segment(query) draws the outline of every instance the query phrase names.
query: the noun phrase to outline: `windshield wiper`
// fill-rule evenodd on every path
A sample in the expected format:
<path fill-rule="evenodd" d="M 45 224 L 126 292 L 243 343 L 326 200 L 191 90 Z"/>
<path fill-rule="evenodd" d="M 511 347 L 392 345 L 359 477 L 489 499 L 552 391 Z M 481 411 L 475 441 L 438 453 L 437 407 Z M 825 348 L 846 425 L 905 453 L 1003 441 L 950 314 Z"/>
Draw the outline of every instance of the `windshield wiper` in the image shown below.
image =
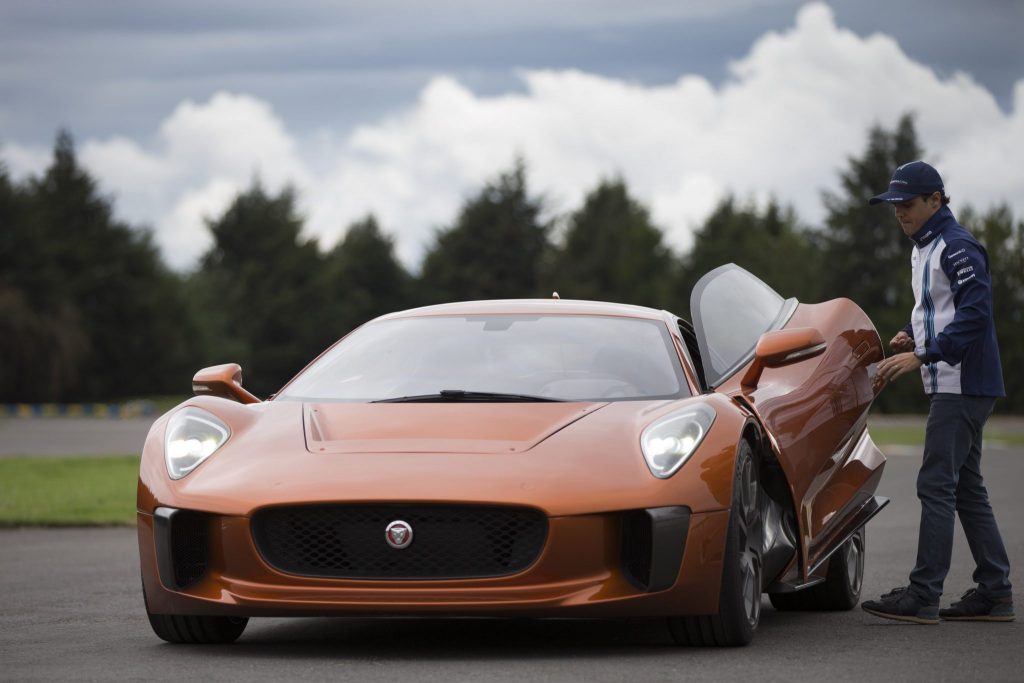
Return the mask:
<path fill-rule="evenodd" d="M 455 402 L 463 401 L 468 402 L 561 402 L 565 400 L 555 398 L 523 394 L 492 392 L 469 391 L 458 389 L 446 389 L 434 394 L 417 395 L 375 400 L 370 403 Z"/>

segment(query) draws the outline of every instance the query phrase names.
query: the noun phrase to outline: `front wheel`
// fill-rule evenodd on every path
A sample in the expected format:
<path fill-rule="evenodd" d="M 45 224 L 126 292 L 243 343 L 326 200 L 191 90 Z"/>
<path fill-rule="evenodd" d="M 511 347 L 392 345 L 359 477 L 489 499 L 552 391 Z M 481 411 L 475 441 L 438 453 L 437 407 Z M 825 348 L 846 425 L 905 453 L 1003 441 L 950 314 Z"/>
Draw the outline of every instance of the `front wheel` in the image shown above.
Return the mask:
<path fill-rule="evenodd" d="M 155 634 L 166 642 L 182 644 L 223 644 L 230 643 L 238 639 L 246 627 L 249 618 L 243 617 L 227 617 L 148 614 L 150 624 Z"/>
<path fill-rule="evenodd" d="M 223 644 L 230 643 L 238 639 L 245 629 L 248 621 L 248 617 L 230 617 L 153 614 L 149 610 L 144 588 L 143 591 L 144 601 L 149 622 L 155 634 L 161 639 L 171 643 L 182 644 Z"/>
<path fill-rule="evenodd" d="M 761 549 L 762 545 L 761 494 L 756 457 L 748 442 L 742 441 L 738 450 L 733 485 L 732 505 L 727 535 L 718 614 L 701 616 L 669 618 L 669 629 L 678 644 L 701 646 L 740 646 L 750 643 L 759 622 L 761 604 L 762 582 Z"/>

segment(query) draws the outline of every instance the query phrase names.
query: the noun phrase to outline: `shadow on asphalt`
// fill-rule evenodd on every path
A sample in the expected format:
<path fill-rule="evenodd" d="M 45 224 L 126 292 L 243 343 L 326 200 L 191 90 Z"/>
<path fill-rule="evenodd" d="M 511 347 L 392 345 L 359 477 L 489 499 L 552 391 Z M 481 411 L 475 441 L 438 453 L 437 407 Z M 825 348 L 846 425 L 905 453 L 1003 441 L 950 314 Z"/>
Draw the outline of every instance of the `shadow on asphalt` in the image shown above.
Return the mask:
<path fill-rule="evenodd" d="M 521 659 L 609 658 L 667 656 L 677 657 L 682 653 L 724 653 L 734 649 L 681 647 L 674 644 L 664 619 L 619 619 L 597 620 L 568 619 L 394 618 L 325 618 L 254 619 L 240 640 L 230 646 L 198 646 L 206 656 L 282 659 L 289 658 L 301 659 L 407 661 L 471 661 Z M 752 648 L 786 636 L 781 632 L 773 636 L 772 630 L 807 621 L 809 614 L 785 614 L 774 611 L 766 602 Z M 195 648 L 158 645 L 176 653 Z"/>

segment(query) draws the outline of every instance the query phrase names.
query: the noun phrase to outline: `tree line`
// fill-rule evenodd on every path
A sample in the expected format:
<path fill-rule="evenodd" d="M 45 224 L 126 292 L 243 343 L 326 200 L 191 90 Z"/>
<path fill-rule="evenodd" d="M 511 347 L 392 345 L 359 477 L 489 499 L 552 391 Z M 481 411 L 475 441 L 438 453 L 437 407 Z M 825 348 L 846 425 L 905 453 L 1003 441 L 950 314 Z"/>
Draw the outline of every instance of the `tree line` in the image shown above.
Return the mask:
<path fill-rule="evenodd" d="M 827 217 L 821 227 L 803 226 L 793 210 L 772 201 L 762 207 L 730 196 L 724 199 L 695 233 L 690 251 L 677 255 L 622 177 L 605 179 L 589 192 L 578 210 L 549 219 L 542 199 L 527 192 L 527 168 L 522 161 L 487 182 L 463 204 L 452 223 L 435 231 L 418 273 L 409 272 L 396 257 L 393 240 L 371 215 L 349 226 L 340 242 L 327 249 L 305 234 L 293 190 L 270 193 L 256 180 L 220 216 L 207 221 L 213 243 L 192 272 L 176 273 L 165 265 L 149 231 L 121 222 L 94 179 L 79 165 L 69 133 L 58 134 L 51 164 L 43 174 L 16 183 L 0 165 L 0 402 L 113 400 L 146 395 L 188 393 L 190 377 L 198 367 L 231 361 L 243 364 L 248 388 L 263 397 L 276 390 L 332 341 L 377 315 L 418 305 L 485 298 L 549 297 L 555 289 L 565 298 L 596 299 L 665 308 L 688 318 L 690 289 L 703 273 L 730 261 L 750 270 L 784 296 L 810 303 L 843 296 L 854 300 L 871 316 L 885 342 L 908 321 L 913 302 L 909 273 L 910 244 L 886 207 L 870 207 L 866 200 L 886 186 L 896 164 L 923 157 L 911 116 L 904 117 L 894 129 L 871 128 L 863 154 L 848 159 L 837 192 L 822 195 Z M 1024 299 L 1024 225 L 1005 205 L 982 213 L 954 204 L 955 214 L 988 248 L 1008 397 L 997 406 L 1000 412 L 1024 412 Z M 876 404 L 885 412 L 921 411 L 926 405 L 919 385 L 910 378 L 885 389 Z"/>

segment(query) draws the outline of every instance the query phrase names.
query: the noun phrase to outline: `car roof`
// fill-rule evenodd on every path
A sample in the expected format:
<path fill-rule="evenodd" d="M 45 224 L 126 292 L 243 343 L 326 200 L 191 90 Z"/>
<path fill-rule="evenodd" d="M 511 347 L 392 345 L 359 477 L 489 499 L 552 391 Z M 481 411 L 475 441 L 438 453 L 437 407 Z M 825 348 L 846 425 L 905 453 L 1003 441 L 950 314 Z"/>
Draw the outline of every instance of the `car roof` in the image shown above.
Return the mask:
<path fill-rule="evenodd" d="M 401 311 L 381 316 L 376 320 L 385 320 L 429 316 L 458 315 L 595 315 L 664 320 L 672 316 L 666 311 L 640 306 L 607 302 L 580 300 L 546 299 L 507 299 L 458 302 L 423 307 Z"/>

